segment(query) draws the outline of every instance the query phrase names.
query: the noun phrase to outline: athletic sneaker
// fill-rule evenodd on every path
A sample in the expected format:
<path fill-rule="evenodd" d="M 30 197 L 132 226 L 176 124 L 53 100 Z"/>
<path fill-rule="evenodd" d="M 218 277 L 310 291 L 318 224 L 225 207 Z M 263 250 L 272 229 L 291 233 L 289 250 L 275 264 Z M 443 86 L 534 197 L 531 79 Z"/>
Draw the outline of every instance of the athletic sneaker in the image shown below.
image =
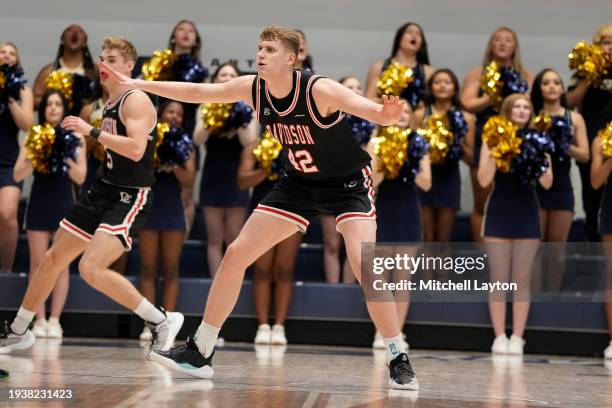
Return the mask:
<path fill-rule="evenodd" d="M 162 351 L 169 350 L 174 344 L 175 339 L 183 324 L 184 320 L 184 316 L 178 312 L 167 312 L 163 309 L 159 309 L 167 316 L 164 321 L 157 325 L 146 322 L 152 333 L 150 351 Z"/>
<path fill-rule="evenodd" d="M 202 355 L 199 350 L 193 339 L 189 337 L 185 344 L 173 348 L 167 351 L 155 351 L 151 353 L 151 360 L 156 362 L 168 368 L 199 378 L 210 379 L 214 374 L 212 367 L 212 359 L 214 352 L 207 359 Z"/>
<path fill-rule="evenodd" d="M 415 374 L 410 364 L 408 356 L 406 353 L 401 353 L 394 359 L 389 362 L 390 377 L 389 382 L 390 387 L 395 389 L 418 390 L 419 388 L 419 384 Z"/>
<path fill-rule="evenodd" d="M 0 354 L 7 354 L 15 350 L 19 350 L 26 349 L 32 346 L 35 342 L 35 337 L 30 330 L 26 330 L 26 332 L 21 335 L 16 334 L 11 331 L 10 327 L 5 320 L 4 329 L 0 333 Z"/>
<path fill-rule="evenodd" d="M 61 339 L 63 336 L 63 330 L 59 322 L 59 321 L 50 319 L 47 324 L 47 326 L 46 337 L 52 339 Z"/>
<path fill-rule="evenodd" d="M 151 329 L 150 330 L 149 326 L 145 325 L 143 330 L 139 337 L 140 340 L 143 341 L 151 341 L 152 336 Z"/>
<path fill-rule="evenodd" d="M 269 342 L 273 345 L 287 345 L 287 340 L 286 338 L 284 326 L 277 324 L 275 324 L 272 329 L 271 337 Z"/>
<path fill-rule="evenodd" d="M 35 320 L 31 331 L 34 336 L 39 339 L 46 338 L 47 336 L 48 323 L 46 319 L 38 319 L 36 320 Z"/>
<path fill-rule="evenodd" d="M 259 324 L 257 332 L 254 341 L 255 344 L 270 344 L 271 338 L 271 329 L 269 324 Z"/>
<path fill-rule="evenodd" d="M 612 359 L 612 342 L 611 340 L 608 346 L 604 351 L 604 359 Z"/>
<path fill-rule="evenodd" d="M 502 335 L 498 336 L 497 336 L 494 341 L 492 345 L 491 350 L 493 354 L 507 354 L 508 352 L 508 345 L 509 341 L 505 334 Z"/>
<path fill-rule="evenodd" d="M 372 346 L 373 349 L 380 349 L 384 350 L 385 348 L 385 346 L 382 334 L 378 331 L 376 331 L 374 339 Z"/>
<path fill-rule="evenodd" d="M 508 349 L 507 353 L 513 355 L 523 355 L 523 349 L 525 344 L 525 340 L 523 338 L 513 335 L 509 338 L 508 345 Z"/>

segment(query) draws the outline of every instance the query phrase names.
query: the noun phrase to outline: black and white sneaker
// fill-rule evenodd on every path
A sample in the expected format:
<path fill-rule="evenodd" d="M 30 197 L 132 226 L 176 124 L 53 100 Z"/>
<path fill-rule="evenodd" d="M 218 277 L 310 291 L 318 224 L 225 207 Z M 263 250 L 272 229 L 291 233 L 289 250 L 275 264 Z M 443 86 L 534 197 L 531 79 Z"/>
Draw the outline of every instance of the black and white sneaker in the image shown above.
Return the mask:
<path fill-rule="evenodd" d="M 9 325 L 5 320 L 4 327 L 0 332 L 0 354 L 8 354 L 12 352 L 12 351 L 26 349 L 32 346 L 35 342 L 35 337 L 29 329 L 21 335 L 12 332 Z"/>
<path fill-rule="evenodd" d="M 151 340 L 150 351 L 165 351 L 174 346 L 174 341 L 182 326 L 184 321 L 184 316 L 178 312 L 167 312 L 163 309 L 159 309 L 166 315 L 166 319 L 161 323 L 157 325 L 146 322 L 145 323 L 151 330 Z"/>
<path fill-rule="evenodd" d="M 185 344 L 178 346 L 167 351 L 159 351 L 151 353 L 150 359 L 168 368 L 196 377 L 206 379 L 210 379 L 214 374 L 212 367 L 212 359 L 214 352 L 207 359 L 201 354 L 194 340 L 190 336 Z"/>
<path fill-rule="evenodd" d="M 396 389 L 415 390 L 419 390 L 419 384 L 415 374 L 410 364 L 407 353 L 402 353 L 389 362 L 390 377 L 389 382 L 390 387 Z"/>

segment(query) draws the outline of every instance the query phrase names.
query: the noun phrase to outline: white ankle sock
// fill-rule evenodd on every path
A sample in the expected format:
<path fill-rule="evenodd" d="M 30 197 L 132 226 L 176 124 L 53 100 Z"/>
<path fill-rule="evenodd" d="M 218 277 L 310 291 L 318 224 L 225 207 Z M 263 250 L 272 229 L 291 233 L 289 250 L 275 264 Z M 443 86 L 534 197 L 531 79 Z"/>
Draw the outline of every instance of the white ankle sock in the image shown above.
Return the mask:
<path fill-rule="evenodd" d="M 386 352 L 386 357 L 387 363 L 394 359 L 400 354 L 406 352 L 402 338 L 401 333 L 396 336 L 392 338 L 383 338 L 385 346 Z"/>
<path fill-rule="evenodd" d="M 198 328 L 194 337 L 194 340 L 199 350 L 207 359 L 212 353 L 217 340 L 220 330 L 221 329 L 206 323 L 204 320 Z"/>
<path fill-rule="evenodd" d="M 12 332 L 16 334 L 20 335 L 24 334 L 32 320 L 35 314 L 35 312 L 28 311 L 21 306 L 13 322 L 10 327 Z"/>
<path fill-rule="evenodd" d="M 166 319 L 165 315 L 145 298 L 144 297 L 140 305 L 133 312 L 147 322 L 152 323 L 157 325 L 161 323 Z"/>

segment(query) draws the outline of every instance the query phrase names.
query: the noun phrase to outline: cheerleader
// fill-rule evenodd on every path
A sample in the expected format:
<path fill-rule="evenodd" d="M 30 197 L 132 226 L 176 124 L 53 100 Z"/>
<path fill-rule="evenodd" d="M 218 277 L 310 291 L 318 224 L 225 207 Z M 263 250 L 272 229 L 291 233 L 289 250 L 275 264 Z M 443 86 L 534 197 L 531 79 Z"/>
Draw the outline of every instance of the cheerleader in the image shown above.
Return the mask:
<path fill-rule="evenodd" d="M 513 335 L 508 339 L 505 332 L 506 300 L 506 292 L 499 291 L 492 293 L 489 299 L 489 308 L 495 336 L 492 348 L 493 353 L 522 355 L 525 342 L 523 336 L 530 306 L 530 283 L 531 273 L 541 237 L 538 201 L 535 186 L 524 182 L 515 175 L 498 170 L 490 149 L 486 143 L 482 143 L 477 178 L 481 186 L 486 187 L 494 184 L 486 203 L 482 233 L 489 257 L 490 278 L 491 282 L 515 282 L 518 289 L 513 294 Z M 501 105 L 500 116 L 511 122 L 520 130 L 516 134 L 521 138 L 530 121 L 533 110 L 529 97 L 523 94 L 513 94 L 505 99 Z M 548 166 L 545 172 L 539 177 L 538 181 L 546 190 L 552 185 L 553 176 L 550 164 L 550 156 L 546 158 Z"/>
<path fill-rule="evenodd" d="M 418 163 L 412 163 L 410 153 L 408 160 L 402 167 L 397 178 L 387 180 L 383 172 L 381 160 L 374 152 L 374 140 L 368 144 L 368 150 L 373 158 L 373 171 L 372 178 L 374 187 L 377 191 L 376 203 L 377 217 L 377 243 L 405 243 L 401 248 L 401 252 L 413 257 L 418 249 L 417 245 L 405 246 L 409 243 L 415 244 L 422 241 L 421 211 L 417 191 L 417 187 L 427 192 L 432 186 L 432 176 L 429 155 L 425 149 Z M 396 298 L 396 309 L 401 328 L 405 324 L 408 313 L 409 303 L 407 298 Z M 406 102 L 404 114 L 395 126 L 401 129 L 410 129 L 412 110 L 410 105 Z M 372 348 L 381 349 L 385 347 L 381 333 L 377 330 Z M 413 131 L 409 137 L 408 144 L 410 150 L 410 144 L 420 137 Z M 394 281 L 401 279 L 411 279 L 408 271 L 404 276 L 400 276 L 396 273 Z M 397 248 L 393 247 L 388 249 L 392 254 L 399 253 Z M 419 169 L 415 177 L 411 172 L 411 168 Z M 405 339 L 403 332 L 401 336 Z"/>
<path fill-rule="evenodd" d="M 14 168 L 14 176 L 16 180 L 21 181 L 34 172 L 34 177 L 25 215 L 24 227 L 26 231 L 30 256 L 30 280 L 35 276 L 49 246 L 49 242 L 53 237 L 58 228 L 60 222 L 68 213 L 74 203 L 74 184 L 80 185 L 84 182 L 87 170 L 83 135 L 75 134 L 81 142 L 81 146 L 77 148 L 75 160 L 67 158 L 68 170 L 67 175 L 38 173 L 34 168 L 29 158 L 25 139 L 22 143 L 17 161 Z M 69 272 L 68 268 L 59 275 L 53 291 L 50 319 L 46 320 L 44 303 L 36 312 L 36 319 L 32 332 L 36 337 L 62 338 L 62 330 L 59 320 L 67 297 L 69 284 Z M 68 113 L 68 102 L 59 91 L 50 90 L 44 93 L 38 109 L 38 114 L 42 123 L 47 123 L 56 127 Z"/>
<path fill-rule="evenodd" d="M 182 20 L 177 23 L 173 29 L 169 39 L 167 48 L 177 55 L 189 54 L 196 62 L 201 63 L 201 54 L 202 42 L 200 34 L 195 23 L 189 20 Z M 181 196 L 185 210 L 185 214 L 187 225 L 187 230 L 186 239 L 191 230 L 195 216 L 194 187 L 195 177 L 193 181 L 190 185 L 185 184 L 181 186 Z M 182 103 L 184 114 L 182 127 L 191 137 L 194 133 L 196 118 L 197 104 Z M 196 173 L 199 169 L 200 161 L 200 149 L 196 147 L 194 159 L 196 167 Z M 208 71 L 205 72 L 204 78 L 208 75 Z"/>
<path fill-rule="evenodd" d="M 490 187 L 484 188 L 478 183 L 476 175 L 479 164 L 482 128 L 488 119 L 497 113 L 498 109 L 490 95 L 483 93 L 480 85 L 482 76 L 489 64 L 494 61 L 501 67 L 507 68 L 509 73 L 515 73 L 520 77 L 518 82 L 527 87 L 521 92 L 526 92 L 533 80 L 532 74 L 523 67 L 517 34 L 508 27 L 501 27 L 491 34 L 485 51 L 483 64 L 472 69 L 465 78 L 461 92 L 460 99 L 463 106 L 467 111 L 476 115 L 475 133 L 473 150 L 475 154 L 471 172 L 472 186 L 474 198 L 474 206 L 471 218 L 472 237 L 475 242 L 481 241 L 480 234 L 485 202 L 490 193 Z M 509 96 L 503 93 L 502 97 Z"/>
<path fill-rule="evenodd" d="M 168 311 L 175 311 L 179 289 L 179 265 L 181 252 L 187 229 L 184 209 L 181 197 L 181 186 L 193 184 L 196 172 L 193 152 L 184 165 L 167 165 L 161 164 L 156 171 L 156 183 L 151 187 L 154 199 L 146 223 L 139 232 L 141 262 L 140 285 L 140 291 L 150 302 L 155 303 L 156 276 L 160 266 L 163 273 L 163 307 Z M 183 121 L 183 105 L 179 102 L 167 100 L 160 106 L 158 116 L 159 122 L 168 124 L 174 128 L 181 128 Z M 146 324 L 144 329 L 140 336 L 140 340 L 147 341 L 151 339 L 151 331 Z"/>
<path fill-rule="evenodd" d="M 299 29 L 294 30 L 299 34 L 300 38 L 300 45 L 299 52 L 297 56 L 295 68 L 299 70 L 309 71 L 313 71 L 313 63 L 312 58 L 309 54 L 309 44 L 306 37 L 305 33 Z"/>
<path fill-rule="evenodd" d="M 590 83 L 588 79 L 574 75 L 569 87 L 567 97 L 569 107 L 578 109 L 584 118 L 589 144 L 591 145 L 599 130 L 606 126 L 605 112 L 612 109 L 612 70 L 609 66 L 606 76 L 596 83 Z M 590 182 L 591 162 L 579 164 L 581 179 L 583 208 L 585 213 L 585 233 L 587 241 L 599 241 L 598 226 L 598 213 L 602 195 L 602 189 L 593 189 Z M 605 53 L 612 59 L 612 23 L 599 28 L 592 40 L 593 44 L 600 46 Z"/>
<path fill-rule="evenodd" d="M 439 69 L 434 72 L 427 83 L 427 94 L 424 107 L 416 111 L 413 116 L 413 129 L 427 128 L 427 120 L 434 115 L 440 115 L 448 121 L 454 137 L 454 147 L 450 149 L 443 162 L 431 165 L 432 179 L 432 188 L 427 192 L 420 192 L 419 196 L 422 208 L 423 218 L 423 237 L 425 242 L 449 242 L 450 240 L 457 210 L 460 208 L 461 184 L 459 169 L 459 158 L 471 165 L 473 153 L 471 149 L 474 129 L 474 120 L 472 115 L 462 110 L 459 98 L 459 84 L 455 75 L 450 69 Z"/>
<path fill-rule="evenodd" d="M 1 204 L 0 209 L 0 273 L 12 271 L 18 238 L 18 209 L 22 183 L 17 182 L 13 176 L 13 169 L 19 153 L 18 135 L 20 130 L 27 130 L 33 125 L 33 95 L 30 88 L 22 85 L 18 91 L 18 99 L 13 95 L 1 95 L 9 90 L 7 89 L 0 93 L 3 102 L 0 106 L 0 200 Z M 12 42 L 0 43 L 0 66 L 15 71 L 22 69 L 17 47 Z"/>
<path fill-rule="evenodd" d="M 210 274 L 214 277 L 223 255 L 223 244 L 229 245 L 237 236 L 246 218 L 246 210 L 249 200 L 249 192 L 240 190 L 236 180 L 236 175 L 243 146 L 250 144 L 257 138 L 256 133 L 257 124 L 254 114 L 247 126 L 211 134 L 204 124 L 202 115 L 198 114 L 194 138 L 197 144 L 205 143 L 206 149 L 206 154 L 200 188 L 200 203 L 203 207 L 203 211 L 207 234 L 207 257 Z M 211 79 L 213 83 L 223 83 L 240 75 L 238 69 L 230 63 L 225 63 L 218 67 Z"/>
<path fill-rule="evenodd" d="M 39 72 L 36 77 L 33 89 L 34 95 L 34 102 L 35 108 L 37 108 L 46 89 L 45 83 L 47 78 L 52 71 L 57 71 L 80 75 L 86 77 L 91 81 L 97 80 L 97 71 L 87 44 L 87 35 L 81 26 L 74 24 L 67 27 L 62 33 L 60 37 L 60 44 L 54 61 L 50 64 L 45 65 Z M 75 100 L 70 113 L 75 115 L 79 114 L 81 109 L 84 104 L 83 100 Z"/>
<path fill-rule="evenodd" d="M 79 115 L 82 119 L 96 127 L 100 127 L 104 107 L 109 97 L 107 92 L 98 80 L 95 85 L 97 89 L 96 94 L 97 98 L 83 107 Z M 88 158 L 87 161 L 87 177 L 81 188 L 82 191 L 87 191 L 95 179 L 98 168 L 104 159 L 98 155 L 103 154 L 103 147 L 98 144 L 95 140 L 88 135 L 85 135 Z"/>
<path fill-rule="evenodd" d="M 608 151 L 604 152 L 604 139 L 609 150 L 609 146 L 612 136 L 612 106 L 608 110 L 603 112 L 602 118 L 608 121 L 607 130 L 600 133 L 593 140 L 591 152 L 592 161 L 590 179 L 592 187 L 596 190 L 602 188 L 603 191 L 599 214 L 599 232 L 602 238 L 604 253 L 606 257 L 607 266 L 606 270 L 607 274 L 605 292 L 605 309 L 610 333 L 612 338 L 612 252 L 610 251 L 612 240 L 612 188 L 610 183 L 612 171 L 612 160 L 609 159 L 612 152 Z M 612 340 L 604 351 L 604 359 L 612 359 Z"/>
<path fill-rule="evenodd" d="M 549 133 L 555 144 L 555 152 L 551 157 L 553 177 L 553 183 L 550 189 L 546 190 L 538 185 L 538 196 L 541 210 L 540 217 L 542 228 L 542 240 L 546 242 L 566 242 L 568 238 L 574 213 L 574 200 L 573 189 L 570 177 L 571 163 L 572 158 L 581 164 L 587 162 L 589 157 L 589 147 L 584 120 L 579 113 L 570 111 L 567 106 L 566 96 L 562 80 L 559 74 L 551 69 L 544 69 L 536 76 L 531 93 L 534 111 L 543 117 L 549 117 L 551 121 Z"/>
<path fill-rule="evenodd" d="M 402 92 L 400 96 L 408 101 L 415 110 L 422 102 L 425 92 L 425 85 L 434 70 L 429 66 L 429 60 L 426 40 L 422 29 L 418 24 L 409 22 L 399 27 L 395 34 L 391 54 L 389 58 L 375 63 L 370 67 L 367 77 L 365 95 L 367 98 L 378 101 L 380 97 L 377 84 L 380 77 L 391 64 L 395 63 L 412 69 L 414 78 L 412 82 Z"/>

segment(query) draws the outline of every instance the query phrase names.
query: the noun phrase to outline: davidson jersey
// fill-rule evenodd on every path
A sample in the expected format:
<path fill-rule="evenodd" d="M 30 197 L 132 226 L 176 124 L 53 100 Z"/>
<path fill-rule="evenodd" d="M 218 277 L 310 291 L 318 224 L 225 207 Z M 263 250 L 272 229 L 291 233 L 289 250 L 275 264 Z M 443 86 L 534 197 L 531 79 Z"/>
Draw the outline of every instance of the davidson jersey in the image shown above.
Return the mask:
<path fill-rule="evenodd" d="M 154 125 L 148 133 L 148 137 L 147 146 L 144 154 L 140 161 L 136 162 L 131 159 L 118 154 L 107 148 L 105 148 L 106 159 L 99 168 L 97 176 L 105 182 L 113 185 L 125 187 L 150 187 L 154 182 L 154 152 L 156 141 L 156 126 Z M 121 96 L 117 102 L 104 108 L 101 129 L 111 134 L 127 137 L 127 131 L 124 123 L 121 117 L 121 108 L 124 101 L 131 93 L 140 91 L 130 90 Z"/>
<path fill-rule="evenodd" d="M 273 97 L 269 92 L 265 81 L 258 76 L 254 79 L 252 93 L 257 117 L 263 128 L 271 133 L 283 146 L 287 151 L 287 157 L 290 163 L 287 168 L 290 173 L 315 180 L 337 180 L 349 177 L 361 172 L 363 168 L 370 164 L 370 157 L 358 144 L 352 134 L 346 120 L 344 113 L 339 111 L 326 118 L 322 117 L 319 113 L 311 93 L 313 85 L 322 77 L 311 72 L 302 72 L 295 70 L 293 74 L 293 88 L 288 96 L 280 100 Z"/>

